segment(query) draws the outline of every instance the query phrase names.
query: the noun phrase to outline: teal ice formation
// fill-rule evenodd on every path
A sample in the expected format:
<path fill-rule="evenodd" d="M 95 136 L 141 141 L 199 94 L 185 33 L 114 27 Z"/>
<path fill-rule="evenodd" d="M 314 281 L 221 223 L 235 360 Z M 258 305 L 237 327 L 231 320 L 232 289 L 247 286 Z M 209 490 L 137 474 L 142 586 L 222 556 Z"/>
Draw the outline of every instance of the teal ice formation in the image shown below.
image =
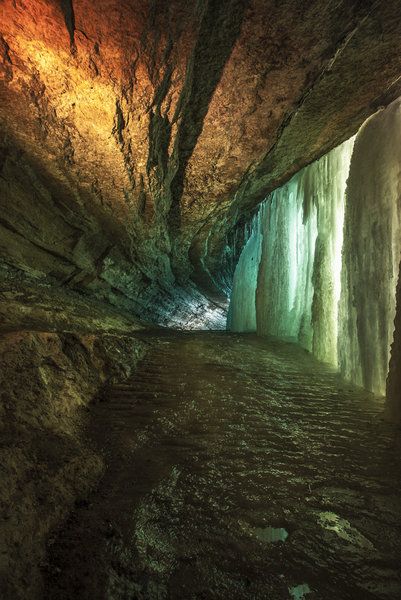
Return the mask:
<path fill-rule="evenodd" d="M 295 175 L 288 183 L 271 193 L 260 206 L 247 230 L 246 241 L 235 270 L 226 329 L 239 332 L 255 331 L 259 334 L 295 340 L 321 360 L 336 366 L 347 379 L 378 394 L 384 394 L 394 328 L 395 298 L 401 251 L 401 98 L 386 109 L 378 112 L 366 121 L 356 135 Z"/>

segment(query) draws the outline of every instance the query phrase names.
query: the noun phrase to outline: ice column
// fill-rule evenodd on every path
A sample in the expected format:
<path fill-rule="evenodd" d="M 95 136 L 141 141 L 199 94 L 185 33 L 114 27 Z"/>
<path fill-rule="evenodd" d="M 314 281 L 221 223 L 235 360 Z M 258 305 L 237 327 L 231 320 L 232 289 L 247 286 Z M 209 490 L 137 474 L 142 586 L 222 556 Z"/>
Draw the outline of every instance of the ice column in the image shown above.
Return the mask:
<path fill-rule="evenodd" d="M 351 163 L 347 192 L 347 204 L 345 218 L 341 299 L 340 305 L 339 359 L 341 371 L 348 379 L 377 393 L 384 394 L 394 327 L 395 305 L 395 296 L 401 248 L 401 101 L 397 100 L 386 109 L 370 118 L 362 127 L 358 134 Z"/>
<path fill-rule="evenodd" d="M 338 358 L 338 308 L 341 290 L 342 251 L 346 185 L 355 138 L 353 137 L 336 148 L 306 169 L 303 181 L 303 197 L 313 197 L 317 211 L 317 231 L 312 282 L 313 286 L 312 318 L 313 330 L 312 352 L 321 360 L 337 366 Z"/>
<path fill-rule="evenodd" d="M 342 247 L 345 191 L 354 139 L 352 138 L 294 176 L 291 181 L 271 194 L 263 206 L 263 245 L 257 292 L 257 329 L 260 334 L 291 338 L 295 339 L 322 360 L 337 364 L 337 344 L 338 304 L 340 296 L 341 251 Z"/>
<path fill-rule="evenodd" d="M 232 290 L 227 320 L 227 329 L 238 332 L 245 332 L 256 331 L 256 320 L 255 297 L 258 273 L 261 251 L 262 235 L 261 230 L 261 211 L 259 211 L 252 220 L 251 225 L 245 237 L 247 240 L 241 254 L 235 270 Z"/>
<path fill-rule="evenodd" d="M 313 293 L 312 284 L 312 275 L 314 251 L 316 236 L 316 207 L 302 196 L 302 180 L 304 173 L 300 173 L 287 184 L 273 193 L 261 209 L 263 225 L 263 246 L 256 297 L 257 313 L 257 332 L 263 335 L 272 335 L 284 338 L 295 338 L 309 348 L 312 338 L 311 321 L 311 306 Z"/>

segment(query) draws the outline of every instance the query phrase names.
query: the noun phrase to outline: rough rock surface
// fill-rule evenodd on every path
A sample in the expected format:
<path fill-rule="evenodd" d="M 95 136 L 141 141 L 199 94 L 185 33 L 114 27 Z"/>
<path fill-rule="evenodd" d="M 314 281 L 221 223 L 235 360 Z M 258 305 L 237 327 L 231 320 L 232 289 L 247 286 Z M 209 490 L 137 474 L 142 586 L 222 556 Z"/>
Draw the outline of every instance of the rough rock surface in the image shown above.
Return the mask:
<path fill-rule="evenodd" d="M 140 320 L 123 307 L 114 307 L 87 294 L 81 294 L 76 291 L 59 285 L 55 279 L 38 280 L 13 269 L 3 269 L 0 264 L 0 331 L 35 330 L 82 333 L 88 332 L 126 334 L 146 328 L 154 328 L 151 322 L 144 319 L 146 315 L 149 319 L 152 315 L 151 310 L 144 310 Z M 223 329 L 225 324 L 224 302 L 217 303 L 204 297 L 193 287 L 191 297 L 188 290 L 178 289 L 175 295 L 176 304 L 171 304 L 169 311 L 158 313 L 160 324 L 188 329 Z"/>
<path fill-rule="evenodd" d="M 139 359 L 145 352 L 150 343 L 134 339 L 130 336 L 106 334 L 102 335 L 19 331 L 0 334 L 0 557 L 0 597 L 5 599 L 36 598 L 41 579 L 40 573 L 49 537 L 73 507 L 83 500 L 99 479 L 103 470 L 103 457 L 89 446 L 85 438 L 85 431 L 89 405 L 104 384 L 110 381 L 120 381 L 130 376 Z"/>
<path fill-rule="evenodd" d="M 87 0 L 3 0 L 0 4 L 0 253 L 5 263 L 39 278 L 50 276 L 58 281 L 160 322 L 197 295 L 190 279 L 214 292 L 224 260 L 227 233 L 265 194 L 300 168 L 352 134 L 374 109 L 399 95 L 401 1 L 314 0 L 310 2 L 262 0 L 168 0 L 104 0 L 94 3 Z"/>

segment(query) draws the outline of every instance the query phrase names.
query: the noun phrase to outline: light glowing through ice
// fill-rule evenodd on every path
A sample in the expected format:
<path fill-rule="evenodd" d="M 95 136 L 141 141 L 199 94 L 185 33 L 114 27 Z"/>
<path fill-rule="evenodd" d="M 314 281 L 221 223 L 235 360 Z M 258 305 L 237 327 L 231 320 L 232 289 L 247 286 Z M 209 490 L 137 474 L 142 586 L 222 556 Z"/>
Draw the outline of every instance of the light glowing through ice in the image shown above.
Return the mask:
<path fill-rule="evenodd" d="M 349 379 L 376 393 L 384 395 L 394 328 L 395 306 L 395 294 L 401 250 L 401 98 L 372 117 L 364 124 L 357 135 L 347 187 L 347 202 L 345 215 L 343 257 L 341 284 L 339 346 L 339 360 L 342 373 Z"/>
<path fill-rule="evenodd" d="M 354 137 L 294 176 L 290 182 L 272 193 L 260 209 L 263 232 L 262 252 L 256 293 L 257 331 L 261 334 L 295 339 L 322 360 L 337 365 L 337 342 L 338 308 L 341 286 L 341 256 L 343 229 L 345 188 L 354 141 Z M 247 304 L 243 295 L 243 305 Z"/>
<path fill-rule="evenodd" d="M 295 175 L 288 183 L 272 193 L 261 206 L 251 225 L 248 242 L 238 264 L 231 301 L 230 313 L 260 334 L 295 339 L 320 359 L 337 366 L 347 379 L 378 394 L 384 394 L 394 328 L 395 296 L 401 252 L 401 98 L 367 120 L 355 137 L 345 142 Z M 256 253 L 261 258 L 249 268 L 248 259 Z"/>
<path fill-rule="evenodd" d="M 255 330 L 260 334 L 295 339 L 322 360 L 337 364 L 338 303 L 341 289 L 341 253 L 343 236 L 344 202 L 346 184 L 354 141 L 353 137 L 322 158 L 298 173 L 285 185 L 273 192 L 261 206 L 251 225 L 250 237 L 242 253 L 235 273 L 228 328 L 236 331 Z M 256 314 L 253 314 L 256 296 Z"/>
<path fill-rule="evenodd" d="M 256 318 L 255 297 L 261 250 L 262 239 L 261 226 L 261 211 L 259 211 L 254 218 L 252 222 L 247 241 L 242 252 L 235 271 L 230 303 L 227 319 L 227 328 L 233 331 L 239 332 L 256 331 Z"/>
<path fill-rule="evenodd" d="M 337 365 L 338 359 L 338 306 L 341 290 L 342 248 L 343 242 L 343 232 L 346 186 L 355 138 L 352 138 L 338 147 L 309 167 L 309 175 L 313 183 L 312 187 L 317 206 L 317 226 L 318 232 L 313 273 L 314 291 L 312 308 L 313 318 L 313 336 L 312 351 L 319 359 Z"/>
<path fill-rule="evenodd" d="M 316 208 L 311 209 L 309 219 L 305 221 L 305 212 L 299 177 L 295 177 L 285 186 L 274 192 L 261 209 L 263 225 L 263 238 L 262 251 L 256 295 L 257 331 L 262 334 L 297 339 L 309 347 L 311 339 L 311 325 L 312 273 L 314 250 L 316 235 Z"/>

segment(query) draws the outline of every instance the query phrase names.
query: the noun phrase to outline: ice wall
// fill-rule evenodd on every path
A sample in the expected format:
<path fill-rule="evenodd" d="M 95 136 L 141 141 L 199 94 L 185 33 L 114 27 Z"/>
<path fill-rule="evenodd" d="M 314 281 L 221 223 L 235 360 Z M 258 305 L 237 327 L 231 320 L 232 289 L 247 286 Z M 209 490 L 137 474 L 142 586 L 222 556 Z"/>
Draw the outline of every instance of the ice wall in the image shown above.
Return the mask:
<path fill-rule="evenodd" d="M 337 341 L 338 303 L 340 296 L 341 257 L 345 190 L 354 140 L 352 138 L 297 174 L 289 183 L 274 192 L 267 200 L 264 209 L 267 218 L 263 220 L 265 229 L 259 283 L 257 291 L 257 328 L 259 333 L 294 338 L 322 360 L 337 364 Z"/>
<path fill-rule="evenodd" d="M 256 331 L 256 318 L 255 297 L 259 265 L 261 253 L 262 236 L 261 227 L 262 216 L 263 210 L 259 210 L 254 217 L 248 230 L 245 235 L 246 242 L 241 254 L 235 271 L 231 296 L 227 319 L 227 329 L 238 332 L 245 332 Z"/>
<path fill-rule="evenodd" d="M 349 379 L 377 393 L 384 394 L 394 327 L 395 305 L 395 294 L 401 250 L 401 101 L 397 100 L 386 109 L 376 114 L 363 125 L 357 137 L 348 180 L 346 213 L 345 217 L 341 300 L 340 307 L 339 360 L 342 373 Z"/>
<path fill-rule="evenodd" d="M 337 344 L 338 302 L 340 295 L 340 278 L 345 186 L 354 139 L 346 142 L 315 163 L 302 170 L 285 185 L 271 194 L 259 209 L 258 216 L 252 223 L 249 241 L 245 247 L 235 274 L 228 328 L 239 332 L 246 319 L 247 331 L 251 328 L 261 334 L 295 339 L 322 359 L 337 364 Z M 259 250 L 261 242 L 261 253 L 259 269 L 255 274 L 256 260 L 252 264 L 252 275 L 245 276 L 250 255 Z M 256 295 L 256 316 L 253 312 L 255 291 Z M 247 285 L 247 277 L 252 279 L 252 285 Z M 236 317 L 235 327 L 233 319 L 234 313 Z"/>
<path fill-rule="evenodd" d="M 364 123 L 357 135 L 298 173 L 285 185 L 271 194 L 261 206 L 257 217 L 253 222 L 249 239 L 237 268 L 230 310 L 235 317 L 236 330 L 253 329 L 262 334 L 294 339 L 310 350 L 320 359 L 338 366 L 346 378 L 378 394 L 384 394 L 394 330 L 395 300 L 401 253 L 401 98 L 374 115 Z M 259 270 L 255 271 L 255 255 L 260 256 Z M 256 316 L 253 311 L 256 297 Z M 233 328 L 234 318 L 228 327 Z"/>
<path fill-rule="evenodd" d="M 273 193 L 262 209 L 263 235 L 262 254 L 256 295 L 257 317 L 257 332 L 263 335 L 272 335 L 285 338 L 294 338 L 302 342 L 306 347 L 310 347 L 312 338 L 311 321 L 311 306 L 313 293 L 312 280 L 313 259 L 316 236 L 316 208 L 311 198 L 304 198 L 303 187 L 305 172 L 301 172 L 286 185 Z"/>
<path fill-rule="evenodd" d="M 394 330 L 395 300 L 401 253 L 401 98 L 366 121 L 357 135 L 298 173 L 285 185 L 271 194 L 261 206 L 253 225 L 252 236 L 261 241 L 261 255 L 258 273 L 252 268 L 252 284 L 247 286 L 246 279 L 248 255 L 252 255 L 252 244 L 243 251 L 234 283 L 231 311 L 240 323 L 242 318 L 260 334 L 295 339 L 322 360 L 338 366 L 346 378 L 378 394 L 384 394 Z M 256 318 L 249 313 L 256 294 Z M 397 371 L 393 364 L 392 373 Z"/>
<path fill-rule="evenodd" d="M 305 197 L 314 197 L 317 213 L 317 235 L 314 260 L 312 281 L 313 285 L 312 320 L 313 326 L 312 352 L 321 360 L 337 366 L 338 358 L 338 305 L 340 300 L 344 214 L 345 206 L 346 186 L 355 139 L 353 137 L 307 168 L 303 193 Z"/>

